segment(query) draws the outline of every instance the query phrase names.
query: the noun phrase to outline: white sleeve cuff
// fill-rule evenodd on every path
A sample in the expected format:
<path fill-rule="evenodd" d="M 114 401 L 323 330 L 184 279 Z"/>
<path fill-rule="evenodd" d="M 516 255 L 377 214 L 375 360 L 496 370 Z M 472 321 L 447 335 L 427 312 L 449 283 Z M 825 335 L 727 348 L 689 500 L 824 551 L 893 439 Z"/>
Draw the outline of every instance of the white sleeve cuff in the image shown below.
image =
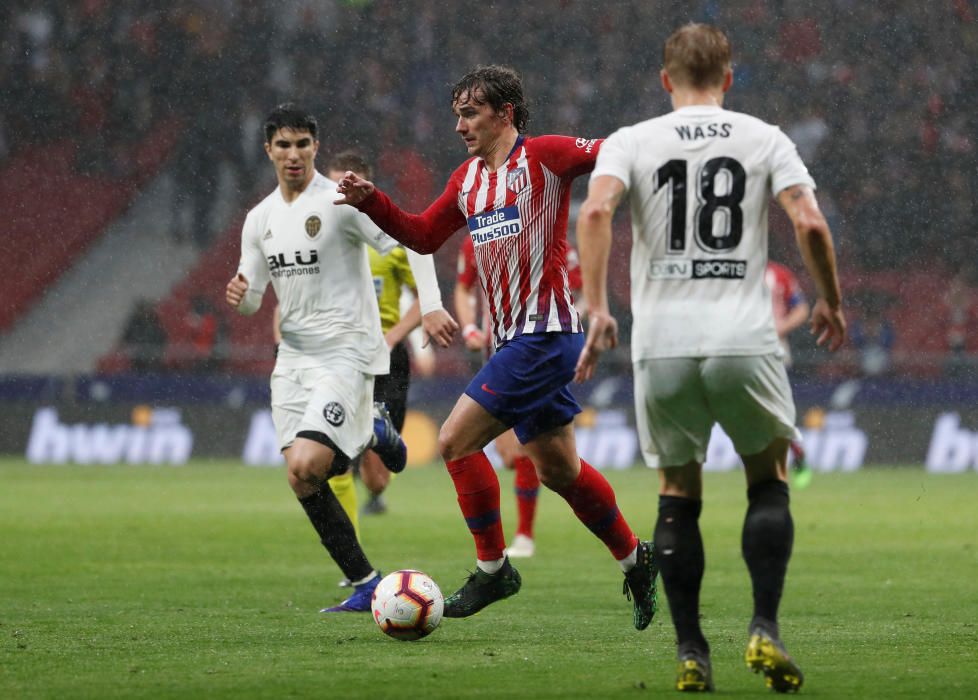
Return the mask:
<path fill-rule="evenodd" d="M 255 290 L 249 288 L 246 292 L 241 302 L 237 308 L 238 313 L 247 316 L 252 315 L 258 311 L 261 306 L 263 295 Z"/>
<path fill-rule="evenodd" d="M 443 309 L 442 301 L 433 259 L 431 255 L 421 255 L 406 247 L 408 259 L 417 287 L 420 309 L 422 316 L 433 311 Z"/>

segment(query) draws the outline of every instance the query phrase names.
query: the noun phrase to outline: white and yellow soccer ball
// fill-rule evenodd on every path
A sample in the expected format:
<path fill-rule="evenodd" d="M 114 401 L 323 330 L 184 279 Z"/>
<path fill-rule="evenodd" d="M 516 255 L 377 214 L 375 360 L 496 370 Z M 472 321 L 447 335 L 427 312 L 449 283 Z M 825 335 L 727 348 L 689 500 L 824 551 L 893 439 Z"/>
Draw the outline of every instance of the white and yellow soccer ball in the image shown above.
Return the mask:
<path fill-rule="evenodd" d="M 414 570 L 399 570 L 385 576 L 376 588 L 373 594 L 371 607 L 374 620 L 384 633 L 396 639 L 408 641 L 420 639 L 428 635 L 437 628 L 442 618 L 444 609 L 444 598 L 437 584 L 427 574 Z"/>

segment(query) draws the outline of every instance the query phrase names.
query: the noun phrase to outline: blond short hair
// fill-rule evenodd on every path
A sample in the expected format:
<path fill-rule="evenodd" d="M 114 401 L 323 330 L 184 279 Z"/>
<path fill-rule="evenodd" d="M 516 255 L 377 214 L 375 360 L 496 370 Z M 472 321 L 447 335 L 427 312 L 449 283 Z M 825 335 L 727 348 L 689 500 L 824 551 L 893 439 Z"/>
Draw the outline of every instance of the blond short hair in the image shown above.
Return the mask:
<path fill-rule="evenodd" d="M 705 88 L 714 87 L 723 83 L 727 71 L 731 66 L 731 47 L 728 39 L 722 31 L 710 25 L 695 23 L 689 23 L 676 30 L 666 41 L 663 56 L 663 66 L 674 84 L 696 88 Z"/>

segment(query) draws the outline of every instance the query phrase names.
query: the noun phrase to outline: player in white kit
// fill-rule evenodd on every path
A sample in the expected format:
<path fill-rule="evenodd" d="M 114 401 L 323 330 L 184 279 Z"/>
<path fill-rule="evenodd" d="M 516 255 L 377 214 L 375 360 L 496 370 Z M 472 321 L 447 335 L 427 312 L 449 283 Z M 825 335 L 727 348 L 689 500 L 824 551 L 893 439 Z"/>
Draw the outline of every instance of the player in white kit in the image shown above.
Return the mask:
<path fill-rule="evenodd" d="M 273 420 L 287 465 L 289 483 L 330 555 L 353 584 L 354 592 L 346 601 L 323 612 L 369 612 L 371 594 L 381 578 L 362 551 L 349 518 L 326 483 L 328 477 L 344 472 L 352 459 L 371 447 L 392 471 L 403 470 L 407 450 L 386 414 L 373 406 L 374 376 L 389 373 L 389 352 L 383 336 L 368 260 L 367 245 L 385 254 L 398 245 L 364 215 L 351 208 L 334 206 L 337 185 L 314 169 L 318 146 L 316 118 L 288 103 L 274 110 L 265 123 L 265 148 L 276 171 L 279 186 L 248 214 L 242 232 L 241 258 L 237 274 L 226 286 L 227 303 L 245 315 L 256 313 L 270 281 L 279 300 L 281 340 L 271 381 Z M 447 326 L 432 336 L 442 345 L 450 342 L 453 331 Z"/>
<path fill-rule="evenodd" d="M 799 689 L 803 674 L 780 642 L 777 613 L 793 539 L 787 480 L 787 445 L 796 435 L 794 406 L 774 325 L 770 293 L 764 281 L 768 246 L 768 202 L 774 195 L 793 222 L 800 250 L 819 291 L 810 322 L 818 342 L 836 351 L 846 334 L 831 234 L 814 196 L 814 183 L 791 141 L 776 127 L 747 115 L 721 108 L 733 77 L 728 39 L 718 28 L 693 23 L 679 29 L 666 41 L 661 79 L 676 111 L 617 131 L 603 143 L 578 222 L 578 239 L 590 333 L 576 369 L 579 382 L 589 378 L 602 351 L 617 344 L 617 325 L 607 309 L 607 268 L 613 212 L 628 194 L 634 235 L 631 259 L 632 349 L 638 429 L 645 463 L 660 470 L 660 497 L 654 544 L 678 639 L 678 690 L 709 690 L 713 687 L 708 644 L 699 625 L 699 595 L 705 558 L 698 522 L 702 504 L 702 465 L 713 423 L 718 422 L 732 439 L 745 465 L 749 503 L 742 534 L 742 552 L 752 579 L 754 602 L 746 659 L 752 670 L 764 672 L 768 686 L 782 693 Z"/>

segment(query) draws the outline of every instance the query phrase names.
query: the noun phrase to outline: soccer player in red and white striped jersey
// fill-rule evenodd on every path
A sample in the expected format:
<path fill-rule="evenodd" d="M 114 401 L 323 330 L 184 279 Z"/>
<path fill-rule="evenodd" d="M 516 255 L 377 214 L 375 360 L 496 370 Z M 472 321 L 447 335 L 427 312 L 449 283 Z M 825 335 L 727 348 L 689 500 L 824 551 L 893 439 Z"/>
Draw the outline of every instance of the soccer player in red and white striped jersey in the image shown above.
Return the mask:
<path fill-rule="evenodd" d="M 514 471 L 514 489 L 517 506 L 517 525 L 515 534 L 505 552 L 511 558 L 531 557 L 535 554 L 534 525 L 540 483 L 536 469 L 512 430 L 503 433 L 495 438 L 494 445 L 504 466 Z M 483 295 L 477 289 L 479 275 L 472 238 L 467 236 L 462 241 L 458 256 L 454 301 L 456 315 L 463 328 L 462 335 L 467 350 L 483 353 L 484 359 L 491 357 L 492 343 L 487 330 L 490 324 L 488 308 Z M 576 299 L 582 284 L 578 253 L 570 246 L 567 252 L 567 271 L 570 288 Z M 481 321 L 477 318 L 481 310 Z"/>
<path fill-rule="evenodd" d="M 601 140 L 556 136 L 525 136 L 528 113 L 519 76 L 509 68 L 486 65 L 467 74 L 453 87 L 452 108 L 457 118 L 456 128 L 471 157 L 455 170 L 442 194 L 421 214 L 406 214 L 370 182 L 349 172 L 339 184 L 342 200 L 366 213 L 391 236 L 419 252 L 434 252 L 458 229 L 467 225 L 489 311 L 495 354 L 470 383 L 440 430 L 439 444 L 477 550 L 477 570 L 460 590 L 446 599 L 445 616 L 462 618 L 520 590 L 520 577 L 504 554 L 505 542 L 499 515 L 499 482 L 483 450 L 491 440 L 512 427 L 537 470 L 542 483 L 566 499 L 579 519 L 604 542 L 623 569 L 634 604 L 634 626 L 643 630 L 654 616 L 656 568 L 650 542 L 640 542 L 618 509 L 614 493 L 604 476 L 578 457 L 571 420 L 581 410 L 568 388 L 583 341 L 581 319 L 573 303 L 568 277 L 566 229 L 572 180 L 593 170 Z"/>

